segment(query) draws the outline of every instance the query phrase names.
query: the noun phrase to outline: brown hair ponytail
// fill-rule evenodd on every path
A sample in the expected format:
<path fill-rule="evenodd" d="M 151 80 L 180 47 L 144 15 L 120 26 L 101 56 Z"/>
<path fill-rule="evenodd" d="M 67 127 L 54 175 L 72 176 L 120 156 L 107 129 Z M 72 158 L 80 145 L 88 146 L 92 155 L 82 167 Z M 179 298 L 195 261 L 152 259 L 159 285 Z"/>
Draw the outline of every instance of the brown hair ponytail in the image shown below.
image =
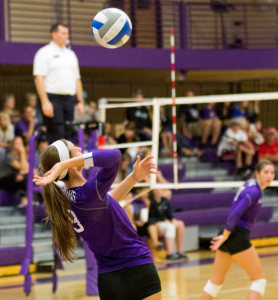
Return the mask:
<path fill-rule="evenodd" d="M 74 231 L 73 224 L 74 219 L 71 213 L 71 205 L 70 201 L 66 195 L 59 186 L 54 183 L 50 183 L 50 184 L 43 186 L 43 192 L 44 204 L 47 216 L 46 218 L 46 222 L 50 221 L 52 227 L 53 233 L 52 246 L 56 249 L 56 242 L 62 259 L 66 261 L 72 262 L 76 258 L 76 254 L 74 252 L 76 245 L 76 236 Z M 57 150 L 54 146 L 50 146 L 46 149 L 45 149 L 41 156 L 41 167 L 44 172 L 49 171 L 56 163 L 60 162 L 59 154 Z"/>

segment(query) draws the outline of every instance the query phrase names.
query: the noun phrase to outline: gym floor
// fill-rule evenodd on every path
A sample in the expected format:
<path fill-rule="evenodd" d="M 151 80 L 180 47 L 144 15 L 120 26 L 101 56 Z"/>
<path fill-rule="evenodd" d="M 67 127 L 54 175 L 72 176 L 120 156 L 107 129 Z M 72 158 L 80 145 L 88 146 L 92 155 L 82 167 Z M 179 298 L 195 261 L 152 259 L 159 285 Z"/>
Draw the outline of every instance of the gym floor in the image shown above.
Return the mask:
<path fill-rule="evenodd" d="M 33 285 L 31 294 L 27 298 L 23 292 L 23 276 L 13 276 L 0 278 L 0 300 L 19 300 L 23 299 L 38 300 L 99 300 L 99 297 L 93 297 L 85 296 L 85 260 L 78 260 L 73 264 L 64 264 L 65 270 L 58 272 L 59 280 L 58 289 L 56 294 L 52 294 L 52 285 L 50 280 L 51 274 L 33 274 Z M 162 293 L 162 300 L 196 299 L 200 299 L 203 287 L 209 278 L 212 271 L 214 253 L 207 251 L 199 251 L 197 252 L 188 253 L 189 258 L 188 262 L 166 264 L 163 260 L 157 261 L 156 265 L 161 279 L 163 292 Z M 219 300 L 242 300 L 246 298 L 251 282 L 243 270 L 235 263 L 234 263 L 227 277 L 222 289 L 216 299 Z M 278 247 L 259 248 L 258 250 L 267 282 L 266 293 L 262 299 L 267 300 L 278 300 Z"/>

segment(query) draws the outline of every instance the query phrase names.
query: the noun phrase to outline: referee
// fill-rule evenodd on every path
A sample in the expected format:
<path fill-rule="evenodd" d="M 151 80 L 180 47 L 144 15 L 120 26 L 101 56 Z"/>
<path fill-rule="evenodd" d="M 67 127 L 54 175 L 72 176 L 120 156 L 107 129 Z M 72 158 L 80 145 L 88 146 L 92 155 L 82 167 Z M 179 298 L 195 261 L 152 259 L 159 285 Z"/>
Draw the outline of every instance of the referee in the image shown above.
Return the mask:
<path fill-rule="evenodd" d="M 69 29 L 64 25 L 57 23 L 51 27 L 52 42 L 38 50 L 34 58 L 33 74 L 35 78 L 35 84 L 40 100 L 41 107 L 43 114 L 43 122 L 47 129 L 47 137 L 50 144 L 57 140 L 64 138 L 70 141 L 72 132 L 70 126 L 62 125 L 67 121 L 73 121 L 75 103 L 77 102 L 77 111 L 78 115 L 82 115 L 84 110 L 83 91 L 79 69 L 78 60 L 74 52 L 66 47 L 67 42 L 69 38 Z"/>

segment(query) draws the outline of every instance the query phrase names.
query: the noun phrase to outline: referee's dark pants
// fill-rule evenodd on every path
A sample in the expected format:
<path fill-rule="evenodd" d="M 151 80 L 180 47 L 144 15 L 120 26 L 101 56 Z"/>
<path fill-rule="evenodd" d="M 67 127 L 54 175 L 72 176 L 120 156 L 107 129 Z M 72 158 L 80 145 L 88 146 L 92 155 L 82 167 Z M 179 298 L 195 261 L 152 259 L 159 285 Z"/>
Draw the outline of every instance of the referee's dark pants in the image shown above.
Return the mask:
<path fill-rule="evenodd" d="M 60 139 L 64 139 L 71 140 L 72 136 L 72 127 L 64 124 L 67 121 L 73 121 L 74 115 L 74 107 L 76 99 L 76 95 L 73 96 L 69 95 L 65 95 L 53 94 L 47 93 L 48 97 L 53 106 L 54 112 L 54 117 L 52 118 L 46 117 L 43 113 L 43 122 L 47 129 L 47 137 L 50 144 Z"/>

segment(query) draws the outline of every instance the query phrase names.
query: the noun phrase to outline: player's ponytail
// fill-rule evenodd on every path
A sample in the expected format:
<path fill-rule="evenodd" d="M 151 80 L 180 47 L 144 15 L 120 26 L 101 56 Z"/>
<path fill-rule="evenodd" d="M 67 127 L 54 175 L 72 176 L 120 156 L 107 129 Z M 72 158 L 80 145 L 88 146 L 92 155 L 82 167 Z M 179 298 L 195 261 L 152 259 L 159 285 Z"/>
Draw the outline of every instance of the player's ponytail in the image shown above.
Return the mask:
<path fill-rule="evenodd" d="M 74 219 L 71 213 L 71 205 L 70 201 L 66 195 L 59 186 L 58 187 L 55 183 L 51 183 L 42 187 L 43 191 L 44 204 L 47 216 L 46 217 L 46 222 L 50 222 L 52 227 L 53 233 L 52 245 L 55 249 L 58 244 L 58 249 L 60 253 L 62 259 L 66 261 L 73 262 L 73 259 L 76 258 L 76 254 L 74 252 L 76 245 L 76 236 L 74 231 L 73 224 Z M 41 167 L 44 172 L 46 172 L 52 168 L 56 163 L 60 162 L 59 154 L 57 150 L 54 146 L 50 146 L 42 153 L 41 158 Z"/>

